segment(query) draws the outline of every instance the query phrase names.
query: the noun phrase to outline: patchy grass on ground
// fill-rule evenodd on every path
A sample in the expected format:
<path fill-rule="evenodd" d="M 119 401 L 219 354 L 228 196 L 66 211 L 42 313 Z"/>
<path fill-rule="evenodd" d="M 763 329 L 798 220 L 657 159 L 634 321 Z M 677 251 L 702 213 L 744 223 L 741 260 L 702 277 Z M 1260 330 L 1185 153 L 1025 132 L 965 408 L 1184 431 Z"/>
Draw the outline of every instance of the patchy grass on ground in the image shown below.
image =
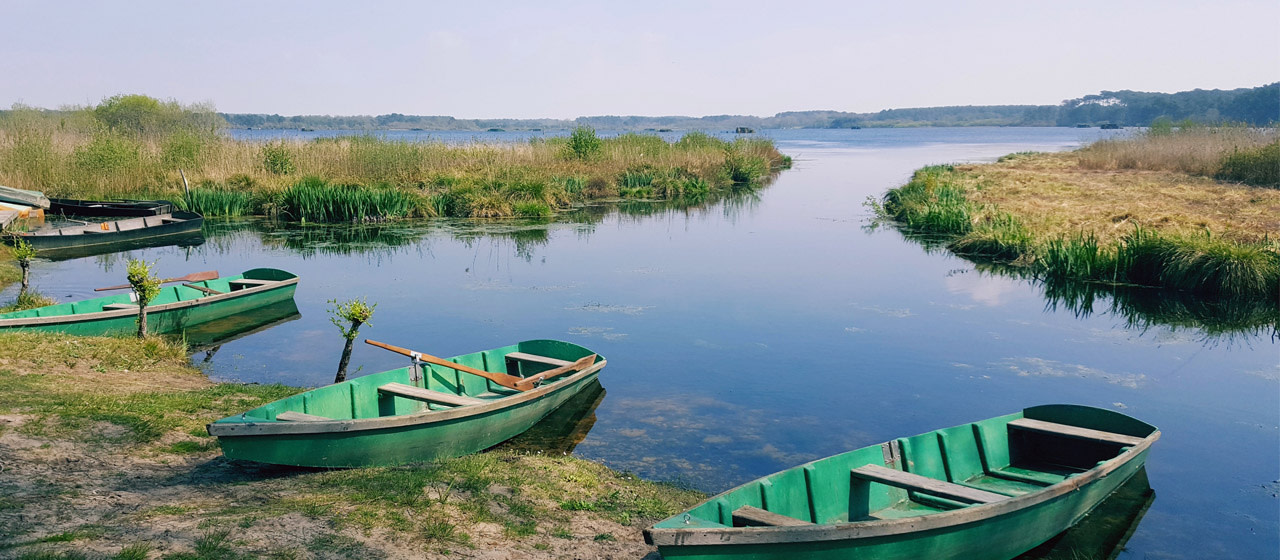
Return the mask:
<path fill-rule="evenodd" d="M 648 482 L 574 457 L 495 451 L 450 460 L 390 468 L 335 470 L 302 469 L 226 461 L 202 426 L 210 421 L 298 391 L 279 385 L 215 384 L 189 366 L 183 348 L 163 341 L 4 333 L 0 343 L 0 558 L 166 558 L 170 559 L 309 558 L 403 558 L 461 556 L 477 558 L 642 557 L 653 551 L 641 542 L 640 527 L 701 500 L 699 493 Z"/>

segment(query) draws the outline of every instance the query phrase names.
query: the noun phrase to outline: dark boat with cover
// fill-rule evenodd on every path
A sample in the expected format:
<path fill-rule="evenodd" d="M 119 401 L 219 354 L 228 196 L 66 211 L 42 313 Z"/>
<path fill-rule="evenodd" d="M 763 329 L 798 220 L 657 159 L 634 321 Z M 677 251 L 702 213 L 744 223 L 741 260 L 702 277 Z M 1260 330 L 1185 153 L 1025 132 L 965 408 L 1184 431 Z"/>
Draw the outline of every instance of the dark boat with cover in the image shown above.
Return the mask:
<path fill-rule="evenodd" d="M 50 202 L 49 213 L 71 216 L 102 217 L 133 217 L 154 216 L 162 214 L 171 214 L 174 210 L 171 202 L 162 200 L 133 200 L 105 201 L 53 198 Z"/>
<path fill-rule="evenodd" d="M 666 558 L 727 559 L 810 559 L 910 560 L 919 559 L 1008 560 L 1037 546 L 1074 525 L 1143 467 L 1149 448 L 1161 434 L 1155 427 L 1114 411 L 1075 405 L 1045 405 L 998 417 L 869 446 L 802 465 L 757 480 L 721 494 L 646 529 L 644 538 Z"/>
<path fill-rule="evenodd" d="M 554 340 L 529 340 L 512 345 L 443 359 L 379 343 L 370 343 L 414 357 L 411 365 L 307 391 L 208 424 L 208 432 L 218 438 L 225 457 L 274 464 L 313 467 L 385 466 L 460 456 L 480 451 L 521 434 L 583 390 L 592 387 L 606 361 L 582 346 Z"/>
<path fill-rule="evenodd" d="M 54 257 L 64 253 L 92 252 L 135 242 L 153 243 L 169 239 L 177 239 L 199 235 L 203 223 L 203 216 L 192 212 L 178 211 L 173 213 L 64 227 L 14 233 L 9 239 L 25 239 L 41 256 Z"/>

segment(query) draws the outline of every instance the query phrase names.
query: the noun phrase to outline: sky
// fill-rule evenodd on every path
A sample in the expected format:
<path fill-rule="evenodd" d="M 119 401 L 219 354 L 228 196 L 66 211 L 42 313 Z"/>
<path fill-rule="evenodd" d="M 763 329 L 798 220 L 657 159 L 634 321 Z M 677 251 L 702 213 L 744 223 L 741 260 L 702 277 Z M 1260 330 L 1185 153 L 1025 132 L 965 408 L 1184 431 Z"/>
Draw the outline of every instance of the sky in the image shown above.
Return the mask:
<path fill-rule="evenodd" d="M 956 105 L 1051 104 L 1105 90 L 1174 91 L 1255 87 L 1280 80 L 1280 1 L 1117 0 L 924 2 L 848 1 L 521 2 L 241 1 L 83 2 L 0 0 L 0 108 L 20 104 L 47 108 L 95 104 L 112 95 L 132 92 L 184 103 L 211 103 L 222 112 L 351 115 L 396 113 L 474 118 L 570 118 L 589 115 L 768 115 L 797 110 L 875 111 L 892 108 Z"/>

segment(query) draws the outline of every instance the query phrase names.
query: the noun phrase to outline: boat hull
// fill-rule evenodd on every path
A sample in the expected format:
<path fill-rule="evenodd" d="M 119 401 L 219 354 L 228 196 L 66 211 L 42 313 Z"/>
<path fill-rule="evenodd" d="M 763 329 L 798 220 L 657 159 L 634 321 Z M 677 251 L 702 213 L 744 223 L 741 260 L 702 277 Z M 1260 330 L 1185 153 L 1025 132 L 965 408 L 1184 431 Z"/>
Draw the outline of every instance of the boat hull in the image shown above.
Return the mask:
<path fill-rule="evenodd" d="M 423 376 L 415 378 L 411 367 L 373 374 L 303 393 L 209 424 L 209 433 L 217 437 L 226 458 L 292 466 L 334 468 L 396 465 L 466 455 L 487 449 L 521 434 L 588 387 L 593 387 L 606 361 L 600 360 L 587 368 L 528 391 L 488 392 L 495 388 L 479 378 L 437 366 L 423 365 Z M 391 382 L 443 390 L 461 386 L 480 403 L 454 407 L 421 404 L 379 393 L 378 388 Z M 500 363 L 505 354 L 520 351 L 566 360 L 591 354 L 580 346 L 554 341 L 529 341 L 483 353 L 490 364 Z M 323 417 L 322 421 L 282 422 L 275 418 L 287 411 Z M 478 353 L 451 359 L 478 368 L 485 366 Z"/>
<path fill-rule="evenodd" d="M 171 334 L 180 333 L 193 326 L 236 314 L 251 312 L 256 309 L 293 298 L 298 278 L 291 274 L 271 269 L 257 269 L 245 273 L 248 275 L 257 271 L 273 271 L 281 274 L 279 283 L 188 300 L 148 306 L 148 332 L 155 334 Z M 56 332 L 82 336 L 108 336 L 130 334 L 137 332 L 137 312 L 135 308 L 79 314 L 41 315 L 36 309 L 37 317 L 0 318 L 0 329 L 16 329 L 41 332 Z M 76 304 L 63 304 L 50 308 L 69 307 L 73 310 Z M 172 286 L 162 289 L 177 289 Z"/>
<path fill-rule="evenodd" d="M 860 482 L 863 465 L 886 465 L 880 469 L 895 472 L 928 472 L 945 464 L 946 471 L 963 470 L 966 457 L 934 454 L 921 443 L 932 441 L 943 448 L 963 449 L 966 432 L 986 443 L 1002 439 L 985 430 L 1023 422 L 1021 413 L 905 438 L 827 458 L 758 480 L 715 497 L 683 514 L 663 521 L 646 530 L 646 540 L 657 545 L 664 558 L 729 559 L 789 559 L 796 558 L 896 560 L 919 559 L 1009 560 L 1038 546 L 1071 527 L 1143 468 L 1150 445 L 1160 436 L 1158 430 L 1112 411 L 1067 405 L 1052 405 L 1025 410 L 1027 420 L 1057 427 L 1079 426 L 1112 436 L 1119 434 L 1127 443 L 1086 443 L 1093 450 L 1114 445 L 1114 455 L 1092 456 L 1071 475 L 1056 475 L 1058 482 L 1016 483 L 1024 487 L 1023 493 L 989 494 L 980 502 L 929 508 L 935 497 L 902 494 L 887 501 L 906 500 L 869 516 L 864 505 L 885 493 L 850 484 L 850 468 L 854 469 L 853 481 Z M 730 514 L 745 505 L 774 511 L 799 522 L 784 526 L 745 527 L 729 521 Z M 1030 443 L 1026 432 L 1018 431 L 1019 447 L 1008 447 L 1013 456 L 1044 448 L 1057 461 L 1073 445 L 1050 439 Z M 848 521 L 808 522 L 816 518 L 827 519 L 833 508 L 848 510 Z M 1002 451 L 994 446 L 982 451 L 982 461 L 997 461 Z M 930 477 L 953 489 L 959 486 L 935 475 Z M 968 489 L 982 477 L 962 480 Z M 839 472 L 845 473 L 844 484 L 834 483 Z M 1084 424 L 1070 424 L 1071 419 L 1085 419 Z M 1009 479 L 998 480 L 1008 489 Z"/>
<path fill-rule="evenodd" d="M 173 208 L 170 202 L 161 200 L 147 201 L 101 201 L 52 198 L 50 202 L 49 213 L 73 216 L 106 217 L 134 217 L 153 216 L 172 212 Z"/>
<path fill-rule="evenodd" d="M 19 234 L 17 238 L 27 241 L 41 257 L 58 258 L 89 255 L 135 247 L 140 244 L 151 246 L 175 244 L 183 240 L 199 237 L 203 223 L 203 217 L 198 214 L 187 212 L 176 212 L 171 214 L 131 219 L 136 220 L 158 220 L 163 223 L 127 229 L 112 227 L 115 222 L 106 222 L 107 229 L 98 229 L 97 224 Z M 85 233 L 88 229 L 94 233 Z"/>
<path fill-rule="evenodd" d="M 319 434 L 295 434 L 221 438 L 220 443 L 226 458 L 285 465 L 309 467 L 354 467 L 394 465 L 467 455 L 487 449 L 523 433 L 596 379 L 597 373 L 593 372 L 543 398 L 473 416 L 428 423 L 357 432 L 339 432 Z"/>
<path fill-rule="evenodd" d="M 880 537 L 838 539 L 826 541 L 715 546 L 658 546 L 663 558 L 694 558 L 702 560 L 750 560 L 783 559 L 850 560 L 1009 560 L 1047 541 L 1072 526 L 1138 471 L 1145 459 L 1144 455 L 1099 482 L 1032 508 L 1018 510 L 979 521 L 947 527 Z"/>

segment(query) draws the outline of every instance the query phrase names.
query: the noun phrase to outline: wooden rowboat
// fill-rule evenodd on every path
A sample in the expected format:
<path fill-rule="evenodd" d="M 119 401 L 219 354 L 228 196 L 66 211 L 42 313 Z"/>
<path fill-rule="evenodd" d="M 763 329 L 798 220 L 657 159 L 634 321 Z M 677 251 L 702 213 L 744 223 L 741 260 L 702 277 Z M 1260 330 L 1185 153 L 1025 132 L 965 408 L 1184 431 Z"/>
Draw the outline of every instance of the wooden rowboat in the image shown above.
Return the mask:
<path fill-rule="evenodd" d="M 133 242 L 151 242 L 176 239 L 198 235 L 203 223 L 203 216 L 190 212 L 179 211 L 174 213 L 89 224 L 83 224 L 70 227 L 44 229 L 15 233 L 11 238 L 26 240 L 42 256 L 55 257 L 65 253 L 81 253 L 127 245 Z"/>
<path fill-rule="evenodd" d="M 50 207 L 50 200 L 41 192 L 14 188 L 0 185 L 0 202 L 7 202 L 47 209 Z"/>
<path fill-rule="evenodd" d="M 243 313 L 293 297 L 298 277 L 282 270 L 263 268 L 249 270 L 239 275 L 162 287 L 161 292 L 147 307 L 148 330 L 156 334 L 179 333 L 191 326 L 238 313 Z M 85 336 L 102 336 L 135 333 L 138 310 L 134 294 L 130 292 L 115 295 L 0 314 L 0 329 L 21 329 L 46 332 L 61 332 Z"/>
<path fill-rule="evenodd" d="M 1157 428 L 1113 411 L 1075 405 L 1046 405 L 999 417 L 862 448 L 779 472 L 726 492 L 644 530 L 645 538 L 667 558 L 788 558 L 900 560 L 921 559 L 1008 560 L 1039 545 L 1072 526 L 1143 467 L 1149 447 L 1160 436 Z"/>
<path fill-rule="evenodd" d="M 51 198 L 50 203 L 49 213 L 73 216 L 108 217 L 134 217 L 153 216 L 172 213 L 174 209 L 169 201 L 159 200 L 133 200 L 99 201 L 73 199 Z"/>
<path fill-rule="evenodd" d="M 553 340 L 532 340 L 436 362 L 452 362 L 453 366 L 415 361 L 412 365 L 307 391 L 209 424 L 208 432 L 218 438 L 225 457 L 274 464 L 313 467 L 348 467 L 392 465 L 466 455 L 488 448 L 522 433 L 591 384 L 607 362 L 581 346 Z M 523 380 L 542 379 L 542 383 L 522 391 L 493 381 L 508 376 Z M 496 372 L 483 377 L 468 371 Z"/>

